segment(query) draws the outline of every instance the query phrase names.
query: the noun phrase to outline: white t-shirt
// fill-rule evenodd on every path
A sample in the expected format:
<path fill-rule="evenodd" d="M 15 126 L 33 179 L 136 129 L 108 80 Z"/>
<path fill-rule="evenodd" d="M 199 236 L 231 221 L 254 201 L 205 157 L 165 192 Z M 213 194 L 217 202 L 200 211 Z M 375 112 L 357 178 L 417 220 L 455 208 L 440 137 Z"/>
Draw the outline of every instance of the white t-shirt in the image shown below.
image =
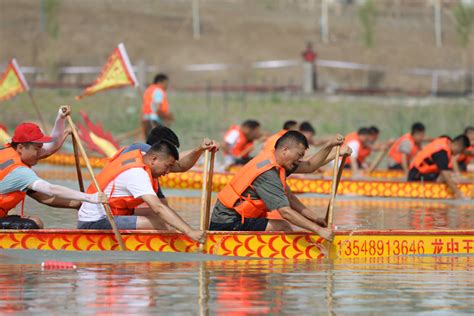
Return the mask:
<path fill-rule="evenodd" d="M 353 141 L 349 141 L 347 145 L 351 148 L 352 152 L 351 157 L 353 159 L 357 159 L 359 150 L 360 148 L 360 143 L 356 140 L 351 140 Z"/>
<path fill-rule="evenodd" d="M 110 197 L 113 182 L 115 185 L 112 197 L 132 196 L 136 198 L 147 194 L 156 195 L 148 174 L 143 168 L 132 168 L 123 172 L 112 182 L 107 186 L 104 192 Z M 103 205 L 95 204 L 84 202 L 78 212 L 78 220 L 84 222 L 98 221 L 106 217 Z"/>
<path fill-rule="evenodd" d="M 240 135 L 239 131 L 234 129 L 234 130 L 231 131 L 225 136 L 224 141 L 232 147 L 237 141 Z"/>

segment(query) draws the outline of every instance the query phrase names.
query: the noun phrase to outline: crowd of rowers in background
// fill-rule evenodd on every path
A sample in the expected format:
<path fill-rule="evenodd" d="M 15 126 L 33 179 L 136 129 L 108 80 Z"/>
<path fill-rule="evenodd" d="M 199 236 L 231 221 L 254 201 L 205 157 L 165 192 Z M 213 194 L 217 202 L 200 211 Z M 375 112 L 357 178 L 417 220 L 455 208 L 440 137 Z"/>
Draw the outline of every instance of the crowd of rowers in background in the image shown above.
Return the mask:
<path fill-rule="evenodd" d="M 379 131 L 376 127 L 363 128 L 346 136 L 336 135 L 323 140 L 314 140 L 315 130 L 309 123 L 286 122 L 280 132 L 266 138 L 261 151 L 251 158 L 255 141 L 262 138 L 258 121 L 249 120 L 238 126 L 232 126 L 225 135 L 222 147 L 217 141 L 206 138 L 192 150 L 179 152 L 180 143 L 177 135 L 170 129 L 161 125 L 150 129 L 145 143 L 135 143 L 122 147 L 97 175 L 97 180 L 102 193 L 92 184 L 83 192 L 51 183 L 39 177 L 31 167 L 60 149 L 69 132 L 65 127 L 65 119 L 70 113 L 70 107 L 61 107 L 51 136 L 45 136 L 37 124 L 25 122 L 17 126 L 11 141 L 0 150 L 0 229 L 38 229 L 44 226 L 39 217 L 25 215 L 24 203 L 26 195 L 43 204 L 54 207 L 78 210 L 78 229 L 111 229 L 103 204 L 109 204 L 118 228 L 126 230 L 142 229 L 165 230 L 174 228 L 198 242 L 205 242 L 205 232 L 191 227 L 169 205 L 159 185 L 159 178 L 171 172 L 185 172 L 194 166 L 205 151 L 223 151 L 229 164 L 243 164 L 233 178 L 218 194 L 210 222 L 210 230 L 227 231 L 290 231 L 297 227 L 313 232 L 328 240 L 332 240 L 333 233 L 320 210 L 310 209 L 304 205 L 286 184 L 286 178 L 293 173 L 313 174 L 336 159 L 335 146 L 341 146 L 340 154 L 349 158 L 349 165 L 355 175 L 366 167 L 366 159 L 373 150 L 386 150 L 390 144 L 389 155 L 391 167 L 404 169 L 410 180 L 434 181 L 440 178 L 447 183 L 459 198 L 464 198 L 456 187 L 450 170 L 455 163 L 458 169 L 467 166 L 474 153 L 470 144 L 474 139 L 474 128 L 468 127 L 464 134 L 452 139 L 446 136 L 438 137 L 422 147 L 425 128 L 421 123 L 414 124 L 411 132 L 392 143 L 377 144 Z M 318 151 L 308 156 L 307 151 L 310 145 L 318 145 Z M 280 215 L 276 218 L 270 218 L 267 214 L 276 209 Z M 21 216 L 8 213 L 19 208 Z"/>
<path fill-rule="evenodd" d="M 411 130 L 397 139 L 383 142 L 378 141 L 380 131 L 376 126 L 362 127 L 357 130 L 346 135 L 343 146 L 350 148 L 351 153 L 346 161 L 345 168 L 351 169 L 352 179 L 358 179 L 367 174 L 367 170 L 372 170 L 369 158 L 373 152 L 386 152 L 388 160 L 387 166 L 390 170 L 403 170 L 407 181 L 443 181 L 448 185 L 458 198 L 464 198 L 463 194 L 458 189 L 455 184 L 458 180 L 462 171 L 467 171 L 474 156 L 474 127 L 470 126 L 465 128 L 463 133 L 453 138 L 447 135 L 442 135 L 436 138 L 427 138 L 425 134 L 425 125 L 417 121 L 411 126 Z M 254 120 L 248 120 L 239 125 L 231 126 L 225 134 L 222 149 L 225 155 L 226 166 L 244 164 L 253 159 L 251 155 L 260 139 L 263 143 L 263 151 L 272 147 L 276 140 L 288 131 L 298 131 L 306 137 L 310 145 L 318 147 L 325 143 L 325 139 L 317 139 L 314 127 L 308 121 L 300 124 L 293 120 L 286 121 L 281 131 L 269 137 L 262 134 L 260 122 Z"/>

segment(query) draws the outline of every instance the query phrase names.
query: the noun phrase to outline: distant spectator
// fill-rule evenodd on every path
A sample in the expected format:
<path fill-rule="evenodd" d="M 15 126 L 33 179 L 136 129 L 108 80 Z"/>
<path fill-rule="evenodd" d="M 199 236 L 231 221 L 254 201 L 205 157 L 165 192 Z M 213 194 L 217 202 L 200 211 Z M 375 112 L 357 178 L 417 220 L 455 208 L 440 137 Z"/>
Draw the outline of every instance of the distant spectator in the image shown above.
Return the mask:
<path fill-rule="evenodd" d="M 145 138 L 147 138 L 151 130 L 158 125 L 170 125 L 170 123 L 174 121 L 174 117 L 170 111 L 167 96 L 167 92 L 169 81 L 168 75 L 163 74 L 157 74 L 154 79 L 154 82 L 146 89 L 143 97 L 142 112 L 142 122 Z"/>
<path fill-rule="evenodd" d="M 308 62 L 313 63 L 316 61 L 317 55 L 315 51 L 313 50 L 311 42 L 308 42 L 306 48 L 302 53 L 302 58 L 303 56 L 304 61 Z"/>
<path fill-rule="evenodd" d="M 309 81 L 308 82 L 308 88 L 313 91 L 316 91 L 318 86 L 317 83 L 317 74 L 316 67 L 315 63 L 316 63 L 317 54 L 313 49 L 312 43 L 308 41 L 306 48 L 302 53 L 302 57 L 304 62 L 305 80 Z M 312 84 L 310 84 L 310 80 L 312 80 Z M 305 90 L 307 89 L 306 87 Z M 308 92 L 310 91 L 305 91 Z"/>

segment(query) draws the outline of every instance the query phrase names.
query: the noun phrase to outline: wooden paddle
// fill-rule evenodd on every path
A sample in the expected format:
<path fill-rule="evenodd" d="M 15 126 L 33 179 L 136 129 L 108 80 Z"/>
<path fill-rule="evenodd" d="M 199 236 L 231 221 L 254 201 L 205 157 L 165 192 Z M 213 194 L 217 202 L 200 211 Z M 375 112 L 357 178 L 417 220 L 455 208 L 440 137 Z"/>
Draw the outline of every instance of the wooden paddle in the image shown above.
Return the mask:
<path fill-rule="evenodd" d="M 209 167 L 207 183 L 206 205 L 206 218 L 204 219 L 205 227 L 206 232 L 208 229 L 210 217 L 210 212 L 211 202 L 212 192 L 213 178 L 215 159 L 215 152 L 211 152 L 210 164 Z"/>
<path fill-rule="evenodd" d="M 372 163 L 367 169 L 366 172 L 368 176 L 372 171 L 373 171 L 376 169 L 383 159 L 388 152 L 390 148 L 389 145 L 387 148 L 379 152 L 378 156 L 376 157 Z"/>
<path fill-rule="evenodd" d="M 327 208 L 325 220 L 328 228 L 331 228 L 333 223 L 333 214 L 334 202 L 338 187 L 342 174 L 346 160 L 347 156 L 344 156 L 341 162 L 341 164 L 338 171 L 338 165 L 340 154 L 340 150 L 341 146 L 336 146 L 336 154 L 334 162 L 333 174 L 331 194 L 329 203 Z"/>
<path fill-rule="evenodd" d="M 80 189 L 81 192 L 85 192 L 82 174 L 82 170 L 81 170 L 79 154 L 77 142 L 73 134 L 72 137 L 72 141 L 74 153 L 75 163 L 76 171 L 79 185 Z"/>
<path fill-rule="evenodd" d="M 206 149 L 204 159 L 203 182 L 202 186 L 201 207 L 200 229 L 204 231 L 208 230 L 209 221 L 210 217 L 210 205 L 212 193 L 212 180 L 214 167 L 215 153 L 213 152 L 211 153 L 211 157 L 209 157 L 209 150 Z M 202 243 L 200 246 L 200 251 L 204 252 L 204 246 Z"/>
<path fill-rule="evenodd" d="M 96 188 L 98 193 L 102 193 L 102 192 L 95 177 L 94 173 L 89 160 L 79 137 L 76 127 L 70 116 L 67 116 L 68 123 L 71 127 L 73 135 L 77 143 L 80 152 L 85 162 L 93 182 Z M 114 221 L 110 207 L 106 202 L 102 205 L 104 206 L 106 215 L 112 228 L 117 241 L 119 245 L 120 250 L 126 251 L 127 249 L 125 246 L 123 239 Z"/>

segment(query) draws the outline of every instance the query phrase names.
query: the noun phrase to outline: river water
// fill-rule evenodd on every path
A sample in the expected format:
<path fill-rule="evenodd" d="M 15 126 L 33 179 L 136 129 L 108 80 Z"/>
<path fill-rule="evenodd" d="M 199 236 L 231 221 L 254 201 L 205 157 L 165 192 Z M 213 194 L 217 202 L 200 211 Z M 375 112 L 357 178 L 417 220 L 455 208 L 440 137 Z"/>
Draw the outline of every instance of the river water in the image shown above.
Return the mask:
<path fill-rule="evenodd" d="M 0 251 L 0 313 L 59 315 L 69 314 L 100 315 L 160 314 L 165 315 L 257 315 L 266 314 L 297 315 L 394 314 L 474 314 L 474 256 L 448 257 L 400 257 L 348 260 L 236 260 L 213 256 L 186 254 L 121 254 L 107 252 L 90 254 L 74 252 Z M 474 204 L 470 203 L 351 198 L 337 197 L 335 222 L 339 229 L 472 229 L 474 225 Z M 27 214 L 41 216 L 47 228 L 75 228 L 77 211 L 46 208 L 29 199 L 26 204 Z M 166 191 L 170 204 L 190 223 L 196 227 L 199 221 L 199 191 Z M 43 270 L 40 263 L 46 260 L 58 260 L 76 263 L 76 269 L 57 269 Z M 327 197 L 302 196 L 303 203 L 324 211 L 327 203 Z M 77 187 L 72 181 L 53 181 L 72 187 Z"/>

